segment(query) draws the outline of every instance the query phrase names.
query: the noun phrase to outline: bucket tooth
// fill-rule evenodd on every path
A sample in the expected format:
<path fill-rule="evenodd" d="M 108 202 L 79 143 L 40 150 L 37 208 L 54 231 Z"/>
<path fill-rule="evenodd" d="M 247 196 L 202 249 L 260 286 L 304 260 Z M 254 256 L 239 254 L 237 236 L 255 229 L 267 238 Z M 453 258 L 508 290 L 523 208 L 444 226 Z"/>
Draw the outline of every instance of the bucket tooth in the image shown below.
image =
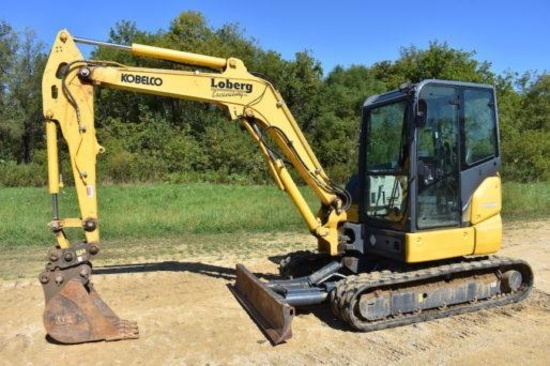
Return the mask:
<path fill-rule="evenodd" d="M 236 297 L 249 314 L 274 345 L 279 344 L 292 337 L 291 323 L 295 313 L 295 309 L 284 301 L 282 297 L 268 288 L 255 276 L 242 265 L 238 264 L 236 267 L 236 284 L 230 288 Z"/>

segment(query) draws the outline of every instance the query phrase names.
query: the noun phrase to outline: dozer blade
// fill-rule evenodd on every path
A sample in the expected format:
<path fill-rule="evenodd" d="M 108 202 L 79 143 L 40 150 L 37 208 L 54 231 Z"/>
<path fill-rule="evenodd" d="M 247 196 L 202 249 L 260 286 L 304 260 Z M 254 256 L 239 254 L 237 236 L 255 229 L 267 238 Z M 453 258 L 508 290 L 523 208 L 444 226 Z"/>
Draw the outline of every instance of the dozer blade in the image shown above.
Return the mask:
<path fill-rule="evenodd" d="M 284 302 L 281 296 L 271 290 L 242 265 L 238 264 L 236 267 L 236 282 L 234 286 L 230 288 L 236 297 L 243 306 L 260 327 L 274 345 L 281 343 L 292 337 L 291 323 L 295 312 L 294 307 Z"/>
<path fill-rule="evenodd" d="M 70 344 L 104 340 L 109 341 L 139 338 L 139 333 L 137 323 L 120 319 L 99 296 L 91 284 L 85 286 L 76 279 L 69 281 L 62 289 L 47 302 L 43 317 L 44 325 L 50 337 L 58 342 Z"/>

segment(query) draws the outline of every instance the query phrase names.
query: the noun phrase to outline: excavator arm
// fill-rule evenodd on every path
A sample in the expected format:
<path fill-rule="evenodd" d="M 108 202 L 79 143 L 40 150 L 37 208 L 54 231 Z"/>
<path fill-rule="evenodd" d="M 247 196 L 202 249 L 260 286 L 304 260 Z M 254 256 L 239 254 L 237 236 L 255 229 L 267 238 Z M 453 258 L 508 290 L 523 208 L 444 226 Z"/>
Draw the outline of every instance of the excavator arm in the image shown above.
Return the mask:
<path fill-rule="evenodd" d="M 239 121 L 257 143 L 278 186 L 287 192 L 303 217 L 309 229 L 319 240 L 319 249 L 332 255 L 338 254 L 338 225 L 346 220 L 345 205 L 346 193 L 330 181 L 278 91 L 267 81 L 249 73 L 241 60 L 233 58 L 224 59 L 136 44 L 130 47 L 112 45 L 127 50 L 136 55 L 169 60 L 202 67 L 217 68 L 220 72 L 183 71 L 132 67 L 106 61 L 90 61 L 84 60 L 71 36 L 64 30 L 59 33 L 46 67 L 43 84 L 44 112 L 47 123 L 49 174 L 49 189 L 52 196 L 58 194 L 60 184 L 58 176 L 57 129 L 60 129 L 68 145 L 83 220 L 71 219 L 60 220 L 54 213 L 54 227 L 84 226 L 88 243 L 98 241 L 97 211 L 95 162 L 97 154 L 104 151 L 95 138 L 93 87 L 99 86 L 210 103 L 222 107 L 230 119 Z M 272 139 L 321 201 L 322 208 L 316 215 L 306 202 L 287 170 L 281 157 L 267 143 L 266 134 Z M 58 244 L 64 248 L 69 244 L 58 236 Z M 92 42 L 76 38 L 77 41 Z"/>
<path fill-rule="evenodd" d="M 74 38 L 64 29 L 58 34 L 47 63 L 43 80 L 43 100 L 47 139 L 49 192 L 52 196 L 53 219 L 50 225 L 56 236 L 57 244 L 49 250 L 46 270 L 39 276 L 46 296 L 45 326 L 50 336 L 63 343 L 76 343 L 104 339 L 109 340 L 137 338 L 138 332 L 136 323 L 119 319 L 95 292 L 89 279 L 91 272 L 91 258 L 99 252 L 100 246 L 96 180 L 96 156 L 105 150 L 97 141 L 94 124 L 94 87 L 106 87 L 215 104 L 224 110 L 229 119 L 240 122 L 258 145 L 265 158 L 270 172 L 278 186 L 289 194 L 312 234 L 317 238 L 319 251 L 334 256 L 339 253 L 339 228 L 346 220 L 346 209 L 350 202 L 347 192 L 333 184 L 323 170 L 299 127 L 278 91 L 266 80 L 249 73 L 241 60 L 234 58 L 225 59 L 143 45 L 122 46 Z M 275 327 L 277 335 L 270 338 L 276 343 L 290 336 L 289 327 L 293 310 L 277 299 L 243 267 L 237 266 L 236 294 L 241 301 L 260 311 L 256 319 L 268 319 L 267 324 L 261 327 L 268 333 Z M 85 60 L 77 46 L 79 42 L 126 50 L 134 55 L 167 60 L 198 67 L 195 71 L 131 67 L 109 61 Z M 80 218 L 60 218 L 57 199 L 62 183 L 59 172 L 58 141 L 59 130 L 67 143 L 80 210 Z M 284 164 L 283 158 L 291 162 L 301 177 L 312 189 L 321 202 L 321 209 L 315 214 L 307 203 Z M 70 244 L 64 229 L 75 227 L 84 229 L 85 240 L 78 244 Z M 273 141 L 278 147 L 277 152 L 267 141 Z M 271 319 L 282 318 L 273 325 Z"/>

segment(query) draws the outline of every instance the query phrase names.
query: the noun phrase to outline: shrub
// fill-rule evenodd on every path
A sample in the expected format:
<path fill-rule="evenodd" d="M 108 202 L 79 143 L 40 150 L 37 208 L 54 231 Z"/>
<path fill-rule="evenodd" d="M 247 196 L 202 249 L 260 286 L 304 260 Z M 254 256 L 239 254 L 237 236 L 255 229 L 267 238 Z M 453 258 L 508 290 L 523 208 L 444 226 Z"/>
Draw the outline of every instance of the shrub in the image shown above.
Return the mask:
<path fill-rule="evenodd" d="M 47 175 L 45 167 L 36 163 L 24 164 L 19 165 L 12 161 L 7 162 L 0 163 L 0 186 L 7 187 L 17 187 L 21 186 L 38 187 L 45 186 L 47 183 Z"/>

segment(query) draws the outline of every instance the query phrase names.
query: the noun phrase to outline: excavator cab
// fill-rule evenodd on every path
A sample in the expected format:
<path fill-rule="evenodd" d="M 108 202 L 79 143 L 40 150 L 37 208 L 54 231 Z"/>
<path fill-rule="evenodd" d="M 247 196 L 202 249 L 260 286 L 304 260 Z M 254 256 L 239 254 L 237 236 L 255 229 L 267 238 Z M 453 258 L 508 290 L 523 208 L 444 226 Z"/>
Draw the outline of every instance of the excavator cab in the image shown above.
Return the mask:
<path fill-rule="evenodd" d="M 486 252 L 496 252 L 500 247 L 500 188 L 498 172 L 501 162 L 499 146 L 497 114 L 494 89 L 489 85 L 433 80 L 427 80 L 415 85 L 406 85 L 396 91 L 368 98 L 364 105 L 358 185 L 361 193 L 357 203 L 359 220 L 367 229 L 365 252 L 409 263 L 428 261 Z M 472 217 L 472 212 L 488 208 L 484 216 L 493 220 L 492 235 L 476 236 L 476 223 L 483 222 L 483 218 Z M 454 238 L 452 247 L 446 247 L 441 241 L 442 236 Z M 421 234 L 422 246 L 416 243 Z M 473 199 L 477 192 L 478 200 Z"/>

